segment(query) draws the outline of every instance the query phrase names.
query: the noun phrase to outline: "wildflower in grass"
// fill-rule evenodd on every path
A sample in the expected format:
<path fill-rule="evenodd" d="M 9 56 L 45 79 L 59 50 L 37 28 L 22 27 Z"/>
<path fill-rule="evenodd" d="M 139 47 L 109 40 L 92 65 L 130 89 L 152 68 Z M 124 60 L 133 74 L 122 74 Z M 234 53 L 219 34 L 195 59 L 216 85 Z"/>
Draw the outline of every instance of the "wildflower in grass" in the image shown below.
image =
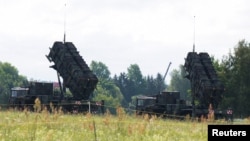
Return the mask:
<path fill-rule="evenodd" d="M 40 112 L 41 110 L 41 102 L 39 98 L 37 97 L 35 100 L 34 108 L 35 112 Z"/>
<path fill-rule="evenodd" d="M 91 119 L 92 115 L 90 112 L 87 112 L 86 117 L 89 119 Z"/>
<path fill-rule="evenodd" d="M 103 122 L 106 126 L 109 125 L 110 121 L 110 120 L 112 117 L 110 112 L 108 108 L 105 113 L 103 118 Z"/>
<path fill-rule="evenodd" d="M 64 113 L 61 105 L 58 110 L 58 114 L 61 115 L 65 114 Z"/>
<path fill-rule="evenodd" d="M 25 114 L 25 115 L 27 119 L 29 115 L 27 107 L 25 107 L 23 111 Z"/>
<path fill-rule="evenodd" d="M 149 114 L 145 114 L 143 117 L 145 121 L 149 121 L 150 117 Z"/>
<path fill-rule="evenodd" d="M 213 104 L 209 104 L 208 113 L 208 121 L 214 121 L 214 111 L 212 105 Z"/>
<path fill-rule="evenodd" d="M 91 131 L 94 131 L 94 124 L 90 122 L 89 121 L 89 126 L 88 126 Z"/>
<path fill-rule="evenodd" d="M 51 111 L 53 114 L 55 109 L 52 102 L 50 102 L 49 106 L 50 106 Z"/>
<path fill-rule="evenodd" d="M 188 113 L 185 117 L 186 122 L 187 121 L 190 121 L 191 118 L 189 114 Z"/>
<path fill-rule="evenodd" d="M 132 128 L 133 129 L 132 125 L 129 124 L 128 127 L 128 131 L 127 129 L 128 135 L 131 135 L 133 132 Z"/>
<path fill-rule="evenodd" d="M 118 116 L 118 119 L 121 120 L 125 117 L 125 113 L 124 109 L 120 106 L 118 108 L 117 106 L 116 112 Z"/>
<path fill-rule="evenodd" d="M 48 121 L 49 117 L 49 111 L 48 111 L 46 106 L 44 106 L 43 110 L 42 108 L 42 113 L 44 116 L 44 120 L 47 121 Z"/>
<path fill-rule="evenodd" d="M 201 122 L 206 122 L 207 120 L 204 116 L 203 114 L 201 117 Z"/>
<path fill-rule="evenodd" d="M 142 124 L 139 124 L 139 132 L 140 134 L 144 134 L 146 129 L 146 125 L 144 123 L 140 123 Z"/>

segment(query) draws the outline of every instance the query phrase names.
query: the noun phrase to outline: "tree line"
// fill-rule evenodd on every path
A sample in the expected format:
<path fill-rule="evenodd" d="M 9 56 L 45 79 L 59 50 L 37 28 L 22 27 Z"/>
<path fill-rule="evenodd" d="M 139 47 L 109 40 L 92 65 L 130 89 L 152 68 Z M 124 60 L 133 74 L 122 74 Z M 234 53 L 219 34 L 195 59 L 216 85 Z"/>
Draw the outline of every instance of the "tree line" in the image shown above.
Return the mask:
<path fill-rule="evenodd" d="M 135 97 L 139 95 L 147 95 L 158 94 L 161 90 L 176 91 L 180 91 L 182 99 L 191 100 L 191 92 L 189 80 L 185 78 L 185 71 L 183 65 L 181 64 L 178 69 L 174 69 L 170 74 L 171 78 L 169 85 L 166 85 L 163 79 L 163 75 L 159 73 L 154 76 L 143 76 L 143 75 L 138 64 L 132 64 L 127 68 L 126 72 L 122 72 L 113 76 L 112 77 L 109 68 L 102 62 L 92 61 L 90 65 L 91 70 L 95 73 L 99 81 L 95 90 L 91 98 L 94 100 L 105 100 L 105 106 L 110 109 L 110 111 L 115 113 L 116 106 L 121 106 L 126 108 L 133 109 L 135 105 Z M 244 117 L 250 115 L 250 95 L 250 44 L 245 40 L 240 40 L 232 50 L 220 60 L 211 57 L 214 66 L 219 78 L 225 86 L 225 91 L 223 94 L 223 100 L 219 106 L 223 109 L 230 107 L 234 110 L 234 115 Z M 19 74 L 17 68 L 6 62 L 0 62 L 0 100 L 1 104 L 7 104 L 8 98 L 10 94 L 10 88 L 17 86 L 24 86 L 28 81 L 26 77 Z"/>
<path fill-rule="evenodd" d="M 118 75 L 110 76 L 110 71 L 109 71 L 107 66 L 103 63 L 102 62 L 92 61 L 90 67 L 92 70 L 97 76 L 99 80 L 96 91 L 94 91 L 94 98 L 95 100 L 99 100 L 103 99 L 105 101 L 105 105 L 111 107 L 111 109 L 120 106 L 128 108 L 134 108 L 135 100 L 135 96 L 142 95 L 148 95 L 157 94 L 160 92 L 160 88 L 161 88 L 165 89 L 167 85 L 165 83 L 163 80 L 163 76 L 159 73 L 157 75 L 155 79 L 153 76 L 143 76 L 139 67 L 140 66 L 136 64 L 132 64 L 127 68 L 127 72 L 122 72 Z"/>

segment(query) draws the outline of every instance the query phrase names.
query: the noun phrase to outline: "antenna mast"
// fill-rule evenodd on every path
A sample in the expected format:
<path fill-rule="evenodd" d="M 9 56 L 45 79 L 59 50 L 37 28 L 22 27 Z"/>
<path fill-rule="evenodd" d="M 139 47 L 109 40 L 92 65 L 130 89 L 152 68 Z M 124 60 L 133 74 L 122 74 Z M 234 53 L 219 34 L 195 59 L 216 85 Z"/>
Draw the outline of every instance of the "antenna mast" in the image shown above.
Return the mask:
<path fill-rule="evenodd" d="M 195 52 L 195 15 L 194 17 L 194 27 L 193 40 L 193 52 Z"/>
<path fill-rule="evenodd" d="M 64 7 L 65 5 L 64 18 L 64 30 L 63 43 L 67 42 L 66 41 L 66 1 L 65 3 Z"/>

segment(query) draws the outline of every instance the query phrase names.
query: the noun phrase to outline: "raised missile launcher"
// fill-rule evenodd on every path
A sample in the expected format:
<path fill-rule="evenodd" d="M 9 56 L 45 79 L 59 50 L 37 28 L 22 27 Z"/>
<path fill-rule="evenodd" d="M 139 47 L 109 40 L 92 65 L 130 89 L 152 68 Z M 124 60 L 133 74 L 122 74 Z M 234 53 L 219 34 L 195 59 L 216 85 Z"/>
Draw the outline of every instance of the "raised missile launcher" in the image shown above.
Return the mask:
<path fill-rule="evenodd" d="M 10 107 L 14 107 L 22 109 L 26 107 L 32 110 L 36 99 L 38 98 L 43 106 L 47 106 L 49 108 L 51 104 L 58 107 L 59 105 L 64 111 L 71 112 L 99 112 L 104 113 L 104 101 L 91 101 L 91 96 L 98 82 L 98 79 L 94 73 L 90 69 L 86 63 L 80 55 L 73 43 L 69 42 L 60 42 L 56 41 L 53 45 L 48 55 L 45 55 L 49 61 L 55 63 L 50 67 L 57 71 L 59 84 L 61 92 L 60 94 L 56 93 L 54 83 L 50 82 L 29 82 L 28 86 L 20 87 L 15 87 L 11 89 L 11 94 L 9 98 L 9 103 Z M 72 93 L 72 97 L 65 96 L 67 87 Z M 61 85 L 60 76 L 62 77 L 63 82 Z"/>
<path fill-rule="evenodd" d="M 211 104 L 213 108 L 216 115 L 216 112 L 220 113 L 220 111 L 216 111 L 216 109 L 221 101 L 223 96 L 222 95 L 224 91 L 224 86 L 219 79 L 214 68 L 210 57 L 208 53 L 204 52 L 199 53 L 195 52 L 189 52 L 186 57 L 184 67 L 186 71 L 187 75 L 186 77 L 190 80 L 191 84 L 192 97 L 193 101 L 192 103 L 194 107 L 195 115 L 201 115 L 205 113 L 201 112 L 199 114 L 199 111 L 208 111 L 203 109 L 208 109 Z M 195 100 L 197 100 L 199 105 L 195 105 Z"/>
<path fill-rule="evenodd" d="M 73 43 L 69 42 L 64 43 L 62 42 L 55 42 L 52 48 L 50 48 L 50 52 L 47 56 L 47 57 L 50 62 L 54 62 L 54 65 L 50 67 L 54 68 L 63 79 L 63 83 L 65 87 L 70 88 L 68 89 L 72 92 L 73 98 L 73 99 L 78 100 L 88 100 L 90 96 L 93 92 L 98 82 L 98 78 L 96 76 L 90 69 L 86 63 L 80 55 Z"/>

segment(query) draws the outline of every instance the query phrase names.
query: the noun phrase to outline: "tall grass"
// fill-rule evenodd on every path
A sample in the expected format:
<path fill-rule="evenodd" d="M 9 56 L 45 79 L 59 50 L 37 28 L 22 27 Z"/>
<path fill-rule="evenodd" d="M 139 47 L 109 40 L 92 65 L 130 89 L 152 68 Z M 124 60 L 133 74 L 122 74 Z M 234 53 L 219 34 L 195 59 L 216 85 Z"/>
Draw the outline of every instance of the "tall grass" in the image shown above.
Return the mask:
<path fill-rule="evenodd" d="M 9 110 L 0 112 L 0 140 L 3 141 L 207 141 L 207 125 L 212 121 L 203 120 L 199 122 L 186 119 L 182 121 L 178 120 L 162 119 L 158 117 L 145 115 L 141 116 L 131 115 L 127 115 L 120 106 L 117 111 L 117 116 L 111 115 L 108 111 L 103 115 L 95 115 L 88 113 L 84 115 L 82 114 L 70 114 L 64 113 L 59 109 L 55 109 L 51 112 L 48 112 L 46 108 L 45 108 L 39 112 L 31 112 L 25 109 L 24 111 Z M 219 125 L 225 121 L 217 121 Z"/>

